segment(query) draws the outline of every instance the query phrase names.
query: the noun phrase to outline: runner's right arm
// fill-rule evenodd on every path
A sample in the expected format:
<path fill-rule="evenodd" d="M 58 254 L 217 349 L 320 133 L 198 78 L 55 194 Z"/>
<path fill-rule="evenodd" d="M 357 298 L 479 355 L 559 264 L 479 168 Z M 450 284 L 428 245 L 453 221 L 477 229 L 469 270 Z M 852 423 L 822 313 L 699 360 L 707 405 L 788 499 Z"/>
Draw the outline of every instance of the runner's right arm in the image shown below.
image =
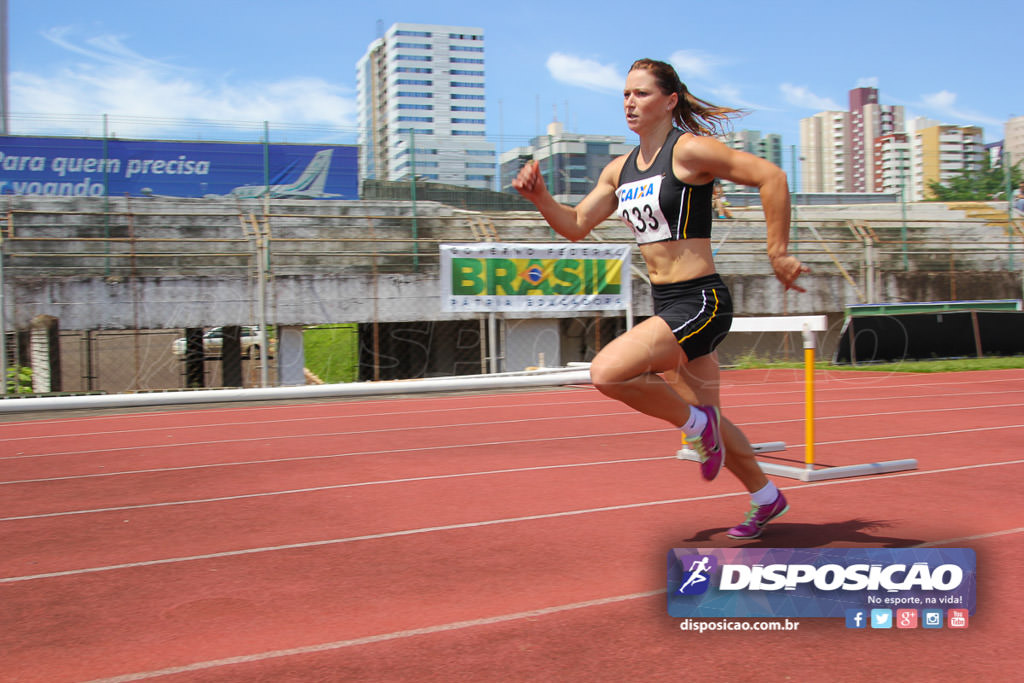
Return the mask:
<path fill-rule="evenodd" d="M 604 168 L 594 189 L 574 208 L 557 202 L 547 189 L 536 161 L 527 162 L 511 185 L 523 196 L 535 204 L 550 226 L 562 236 L 572 241 L 581 240 L 595 227 L 613 213 L 618 205 L 616 194 L 616 181 L 621 162 L 617 159 Z"/>

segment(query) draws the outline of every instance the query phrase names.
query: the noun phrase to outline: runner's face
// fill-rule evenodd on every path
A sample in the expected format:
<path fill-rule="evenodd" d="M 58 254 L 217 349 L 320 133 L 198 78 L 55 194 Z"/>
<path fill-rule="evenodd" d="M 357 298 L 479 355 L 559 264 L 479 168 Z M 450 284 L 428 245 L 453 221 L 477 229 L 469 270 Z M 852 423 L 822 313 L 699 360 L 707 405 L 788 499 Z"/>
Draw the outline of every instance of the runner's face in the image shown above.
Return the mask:
<path fill-rule="evenodd" d="M 629 72 L 624 89 L 624 111 L 628 127 L 635 132 L 662 122 L 666 118 L 671 120 L 672 111 L 677 101 L 677 94 L 665 95 L 658 86 L 655 77 L 645 69 L 636 69 Z"/>

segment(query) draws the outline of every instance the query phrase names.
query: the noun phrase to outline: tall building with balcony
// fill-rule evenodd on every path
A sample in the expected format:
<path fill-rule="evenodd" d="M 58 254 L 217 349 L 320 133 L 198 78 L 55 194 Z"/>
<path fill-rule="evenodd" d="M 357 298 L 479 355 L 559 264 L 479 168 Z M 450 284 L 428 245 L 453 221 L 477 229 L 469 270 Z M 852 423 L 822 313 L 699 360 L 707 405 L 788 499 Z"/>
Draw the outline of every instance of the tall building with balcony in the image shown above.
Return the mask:
<path fill-rule="evenodd" d="M 850 192 L 875 192 L 878 185 L 874 176 L 875 166 L 874 161 L 875 141 L 882 136 L 904 131 L 904 110 L 902 106 L 882 105 L 878 103 L 878 89 L 863 86 L 849 91 L 850 121 L 849 131 L 850 167 Z"/>
<path fill-rule="evenodd" d="M 842 111 L 825 111 L 800 121 L 801 191 L 806 193 L 823 192 L 833 193 L 851 191 L 849 173 L 849 113 Z"/>
<path fill-rule="evenodd" d="M 912 136 L 912 152 L 914 159 L 914 200 L 931 199 L 935 194 L 929 189 L 929 184 L 936 181 L 945 184 L 954 177 L 966 170 L 981 170 L 982 160 L 985 153 L 982 128 L 975 126 L 935 125 L 930 127 L 916 129 Z"/>
<path fill-rule="evenodd" d="M 849 91 L 849 126 L 847 130 L 849 157 L 849 192 L 864 192 L 870 189 L 868 168 L 872 165 L 873 137 L 870 136 L 872 125 L 870 112 L 878 105 L 878 90 L 870 87 L 860 87 Z"/>
<path fill-rule="evenodd" d="M 494 189 L 497 159 L 494 146 L 486 140 L 485 58 L 483 29 L 474 27 L 397 23 L 389 28 L 383 37 L 372 42 L 357 64 L 357 97 L 361 178 L 397 181 L 409 179 L 412 174 L 424 180 L 484 189 Z"/>
<path fill-rule="evenodd" d="M 875 137 L 873 155 L 873 192 L 899 195 L 909 202 L 913 197 L 913 162 L 909 135 L 904 132 L 891 132 Z"/>
<path fill-rule="evenodd" d="M 863 134 L 863 143 L 865 151 L 865 167 L 863 172 L 865 192 L 879 192 L 881 184 L 875 175 L 874 153 L 878 139 L 889 135 L 905 132 L 904 117 L 904 108 L 899 105 L 868 104 L 862 108 Z"/>
<path fill-rule="evenodd" d="M 777 134 L 769 134 L 762 137 L 760 131 L 743 129 L 739 131 L 731 131 L 719 137 L 723 143 L 731 148 L 746 152 L 767 160 L 782 168 L 783 153 L 782 148 L 782 137 Z M 738 190 L 739 186 L 730 182 L 722 181 L 723 191 L 730 192 Z"/>

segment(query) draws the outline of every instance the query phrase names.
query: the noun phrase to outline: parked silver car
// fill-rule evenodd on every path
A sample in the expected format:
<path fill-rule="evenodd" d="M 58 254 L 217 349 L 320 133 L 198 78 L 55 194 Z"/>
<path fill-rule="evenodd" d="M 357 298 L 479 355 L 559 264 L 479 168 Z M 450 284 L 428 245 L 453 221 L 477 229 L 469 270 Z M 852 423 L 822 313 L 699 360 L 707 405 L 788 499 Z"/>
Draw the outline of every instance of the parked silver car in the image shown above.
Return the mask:
<path fill-rule="evenodd" d="M 241 352 L 243 357 L 254 359 L 261 358 L 262 351 L 258 327 L 244 325 L 241 329 Z M 203 339 L 204 356 L 209 357 L 218 357 L 222 354 L 223 342 L 223 327 L 215 327 L 204 334 Z M 186 339 L 182 337 L 175 340 L 172 344 L 172 353 L 177 356 L 184 357 L 186 350 Z M 273 352 L 273 341 L 268 338 L 271 355 Z"/>

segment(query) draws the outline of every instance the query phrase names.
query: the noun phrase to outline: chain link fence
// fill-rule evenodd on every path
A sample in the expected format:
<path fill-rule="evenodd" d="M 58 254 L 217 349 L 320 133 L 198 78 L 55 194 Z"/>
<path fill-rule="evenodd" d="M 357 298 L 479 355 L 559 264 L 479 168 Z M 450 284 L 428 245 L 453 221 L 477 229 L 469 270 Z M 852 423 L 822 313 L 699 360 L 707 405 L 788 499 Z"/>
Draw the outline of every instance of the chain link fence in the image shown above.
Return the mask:
<path fill-rule="evenodd" d="M 156 196 L 34 197 L 0 194 L 0 317 L 8 393 L 118 393 L 305 382 L 353 382 L 486 373 L 508 369 L 512 356 L 530 365 L 587 361 L 630 324 L 629 316 L 614 311 L 538 320 L 530 335 L 555 337 L 554 345 L 520 350 L 526 326 L 514 316 L 440 313 L 437 301 L 440 245 L 454 243 L 564 243 L 517 194 L 410 180 L 404 181 L 364 180 L 355 201 L 261 199 L 242 196 L 178 199 Z M 741 315 L 826 313 L 839 318 L 848 304 L 887 301 L 1021 298 L 1024 234 L 999 201 L 956 204 L 908 203 L 892 194 L 885 205 L 836 204 L 836 197 L 795 195 L 790 249 L 812 267 L 809 298 L 787 298 L 776 290 L 764 251 L 765 224 L 756 193 L 730 193 L 731 217 L 716 224 L 713 242 L 716 262 L 733 291 Z M 67 121 L 17 120 L 14 125 L 110 141 L 128 137 L 335 145 L 354 145 L 358 131 L 254 123 L 82 117 Z M 637 321 L 650 314 L 642 259 L 634 248 L 630 265 L 635 292 L 631 312 Z M 630 234 L 611 219 L 592 232 L 586 243 L 627 244 Z M 760 339 L 758 353 L 777 358 L 800 352 L 799 338 Z M 33 321 L 41 315 L 55 318 L 42 351 L 33 340 Z M 722 352 L 724 363 L 751 351 L 749 345 L 729 342 Z M 208 349 L 203 337 L 217 330 L 229 333 L 226 347 Z M 494 141 L 498 149 L 529 144 L 530 136 L 505 136 Z M 260 338 L 261 354 L 252 355 L 244 330 Z M 807 152 L 793 148 L 791 176 L 796 189 L 796 160 Z M 841 196 L 843 202 L 875 201 L 872 197 Z M 496 187 L 508 179 L 495 162 Z M 303 358 L 302 368 L 288 367 L 287 358 Z"/>
<path fill-rule="evenodd" d="M 439 245 L 454 242 L 533 243 L 554 241 L 549 228 L 533 212 L 475 212 L 424 201 L 414 217 L 408 202 L 343 202 L 345 210 L 325 202 L 223 204 L 110 202 L 105 211 L 97 209 L 98 200 L 61 206 L 9 205 L 2 231 L 6 363 L 10 393 L 114 393 L 275 384 L 283 377 L 277 350 L 283 329 L 301 330 L 304 382 L 372 381 L 486 373 L 506 369 L 516 320 L 498 316 L 497 325 L 483 315 L 442 317 L 435 303 Z M 906 219 L 803 208 L 796 213 L 791 250 L 812 267 L 811 288 L 827 290 L 810 307 L 841 317 L 844 305 L 874 301 L 1020 298 L 1024 243 L 1018 225 L 1010 232 L 987 217 L 948 215 L 980 207 L 939 207 L 934 218 Z M 717 229 L 716 259 L 745 314 L 809 312 L 790 305 L 769 289 L 772 274 L 763 256 L 765 227 L 758 207 L 737 207 L 733 219 Z M 544 322 L 558 339 L 556 352 L 527 352 L 528 363 L 587 361 L 627 326 L 626 316 L 611 312 L 558 318 Z M 55 357 L 40 356 L 33 348 L 33 323 L 43 301 L 54 311 Z M 775 358 L 799 355 L 799 338 L 760 339 L 754 353 Z M 636 319 L 648 315 L 640 256 L 633 251 Z M 235 348 L 207 348 L 203 337 L 223 328 L 240 334 Z M 594 231 L 595 242 L 624 243 L 629 236 L 611 220 Z M 749 346 L 723 346 L 723 362 L 752 352 Z M 267 352 L 251 353 L 262 322 Z M 48 362 L 48 386 L 39 385 L 39 367 Z M 198 355 L 186 352 L 190 333 Z"/>

